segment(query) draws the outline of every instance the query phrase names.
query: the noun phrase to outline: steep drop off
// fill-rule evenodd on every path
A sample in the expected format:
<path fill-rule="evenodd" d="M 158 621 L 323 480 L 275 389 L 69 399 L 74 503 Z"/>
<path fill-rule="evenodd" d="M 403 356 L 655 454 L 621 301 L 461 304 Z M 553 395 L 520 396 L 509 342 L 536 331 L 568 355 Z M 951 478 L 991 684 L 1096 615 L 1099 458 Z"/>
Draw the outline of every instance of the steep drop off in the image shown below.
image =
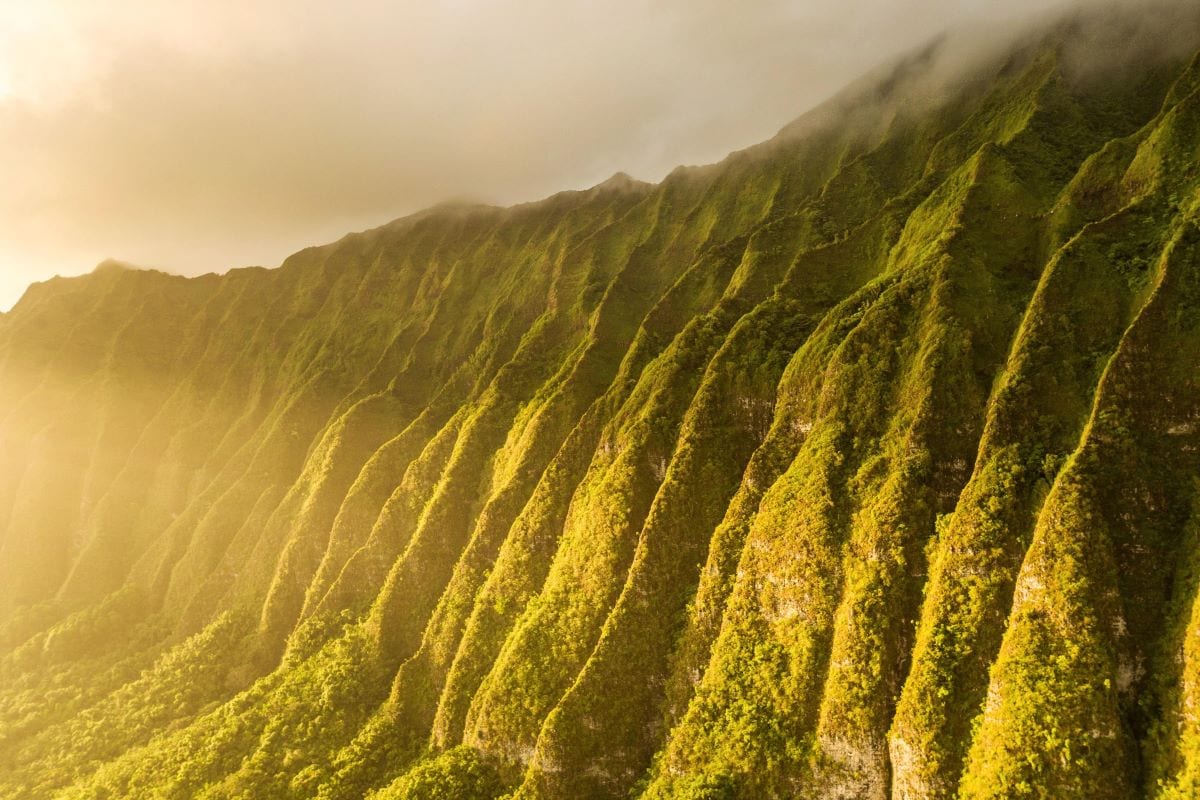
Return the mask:
<path fill-rule="evenodd" d="M 448 204 L 292 257 L 281 266 L 187 279 L 107 263 L 89 276 L 34 285 L 0 327 L 0 798 L 132 798 L 766 798 L 1198 797 L 1200 790 L 1200 54 L 1119 55 L 1117 44 L 1146 34 L 1136 19 L 1096 17 L 1071 21 L 947 82 L 939 46 L 908 59 L 885 79 L 866 81 L 788 127 L 775 139 L 705 168 L 681 168 L 653 187 L 625 177 L 514 209 Z"/>

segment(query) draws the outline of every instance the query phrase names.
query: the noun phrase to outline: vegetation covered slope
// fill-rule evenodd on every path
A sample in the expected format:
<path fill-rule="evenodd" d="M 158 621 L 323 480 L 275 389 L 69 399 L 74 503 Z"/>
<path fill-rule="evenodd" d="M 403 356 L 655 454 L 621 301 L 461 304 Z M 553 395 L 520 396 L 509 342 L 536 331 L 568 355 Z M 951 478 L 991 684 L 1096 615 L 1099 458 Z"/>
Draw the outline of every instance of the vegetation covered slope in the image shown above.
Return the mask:
<path fill-rule="evenodd" d="M 1191 798 L 1200 792 L 1200 45 L 1151 57 L 1116 46 L 1145 34 L 1145 20 L 1103 16 L 1072 20 L 947 79 L 944 48 L 936 45 L 802 118 L 774 139 L 707 168 L 681 168 L 655 186 L 622 177 L 513 209 L 449 204 L 291 257 L 281 266 L 187 279 L 108 263 L 87 277 L 36 284 L 0 324 L 0 798 L 987 798 L 992 797 Z"/>

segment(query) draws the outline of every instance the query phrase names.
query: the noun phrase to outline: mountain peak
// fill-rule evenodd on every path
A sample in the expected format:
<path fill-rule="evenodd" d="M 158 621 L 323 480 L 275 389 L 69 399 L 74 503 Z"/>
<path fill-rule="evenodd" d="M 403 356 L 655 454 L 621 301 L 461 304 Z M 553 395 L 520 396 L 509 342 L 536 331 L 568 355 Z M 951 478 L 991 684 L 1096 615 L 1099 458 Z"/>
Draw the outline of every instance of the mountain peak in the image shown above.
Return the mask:
<path fill-rule="evenodd" d="M 92 270 L 92 274 L 102 274 L 112 272 L 136 271 L 142 268 L 128 262 L 109 257 L 99 262 Z"/>
<path fill-rule="evenodd" d="M 591 189 L 604 191 L 611 190 L 617 190 L 626 191 L 631 189 L 647 187 L 651 184 L 634 178 L 624 171 L 618 171 L 604 181 L 596 185 Z"/>

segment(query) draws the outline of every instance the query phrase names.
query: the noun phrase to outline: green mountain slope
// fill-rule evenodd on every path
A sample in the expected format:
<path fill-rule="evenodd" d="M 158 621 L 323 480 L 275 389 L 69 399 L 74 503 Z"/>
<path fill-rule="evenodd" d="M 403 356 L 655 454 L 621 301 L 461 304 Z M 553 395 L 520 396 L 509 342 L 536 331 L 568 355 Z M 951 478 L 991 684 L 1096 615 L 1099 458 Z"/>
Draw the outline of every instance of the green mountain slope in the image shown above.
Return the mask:
<path fill-rule="evenodd" d="M 1128 15 L 1075 17 L 1007 51 L 947 70 L 947 45 L 935 45 L 806 115 L 769 142 L 649 185 L 625 177 L 511 209 L 449 204 L 292 256 L 282 266 L 188 279 L 108 263 L 86 277 L 35 284 L 0 325 L 0 798 L 776 798 L 1195 797 L 1200 795 L 1200 83 L 1200 17 L 1183 7 L 1165 22 Z M 1117 45 L 1158 36 L 1158 56 Z"/>

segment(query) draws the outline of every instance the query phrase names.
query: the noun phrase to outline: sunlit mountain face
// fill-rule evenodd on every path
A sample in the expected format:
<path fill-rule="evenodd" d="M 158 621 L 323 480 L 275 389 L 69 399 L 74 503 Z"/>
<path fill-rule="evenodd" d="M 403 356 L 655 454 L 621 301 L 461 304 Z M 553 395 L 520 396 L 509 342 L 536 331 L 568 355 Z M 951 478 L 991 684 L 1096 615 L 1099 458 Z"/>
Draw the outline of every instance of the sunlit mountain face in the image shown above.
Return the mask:
<path fill-rule="evenodd" d="M 1190 798 L 1200 796 L 1200 8 L 1126 6 L 1059 17 L 1001 45 L 943 38 L 859 81 L 764 142 L 707 167 L 680 167 L 655 184 L 620 174 L 592 187 L 509 208 L 455 201 L 297 253 L 275 269 L 250 268 L 189 278 L 108 261 L 86 276 L 37 282 L 0 321 L 0 798 L 512 798 Z"/>

